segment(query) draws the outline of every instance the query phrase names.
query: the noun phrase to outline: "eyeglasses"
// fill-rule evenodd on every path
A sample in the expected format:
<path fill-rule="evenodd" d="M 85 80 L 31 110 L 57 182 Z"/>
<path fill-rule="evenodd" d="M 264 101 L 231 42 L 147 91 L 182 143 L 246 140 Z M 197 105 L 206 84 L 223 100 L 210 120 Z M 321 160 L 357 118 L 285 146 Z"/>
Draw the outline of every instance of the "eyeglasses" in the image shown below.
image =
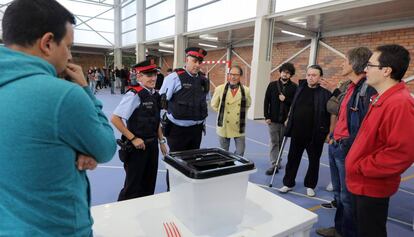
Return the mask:
<path fill-rule="evenodd" d="M 377 67 L 381 69 L 381 68 L 385 66 L 381 65 L 376 65 L 369 63 L 367 63 L 366 66 L 366 68 L 375 67 Z"/>
<path fill-rule="evenodd" d="M 236 77 L 240 76 L 240 74 L 236 74 L 228 73 L 229 76 L 233 76 Z"/>

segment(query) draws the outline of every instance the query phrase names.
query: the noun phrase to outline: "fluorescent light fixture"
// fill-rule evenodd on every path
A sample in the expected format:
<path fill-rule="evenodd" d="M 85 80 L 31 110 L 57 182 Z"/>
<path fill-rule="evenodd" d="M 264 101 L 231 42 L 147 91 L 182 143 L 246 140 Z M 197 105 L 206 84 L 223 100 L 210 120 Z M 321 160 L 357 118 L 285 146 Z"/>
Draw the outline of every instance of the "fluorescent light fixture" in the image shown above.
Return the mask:
<path fill-rule="evenodd" d="M 202 35 L 200 35 L 199 38 L 202 39 L 213 41 L 218 41 L 218 37 L 213 36 L 206 34 Z"/>
<path fill-rule="evenodd" d="M 112 55 L 110 56 L 114 55 L 114 52 L 110 52 L 109 55 Z"/>
<path fill-rule="evenodd" d="M 219 46 L 207 44 L 202 43 L 198 43 L 198 45 L 208 47 L 216 48 Z"/>
<path fill-rule="evenodd" d="M 159 46 L 161 47 L 170 48 L 174 48 L 174 45 L 172 44 L 168 44 L 163 42 L 159 42 Z"/>
<path fill-rule="evenodd" d="M 282 30 L 280 31 L 283 33 L 288 34 L 303 38 L 306 36 L 301 34 L 300 34 L 288 31 Z"/>
<path fill-rule="evenodd" d="M 172 51 L 160 49 L 157 50 L 160 52 L 164 52 L 173 54 L 175 52 Z"/>

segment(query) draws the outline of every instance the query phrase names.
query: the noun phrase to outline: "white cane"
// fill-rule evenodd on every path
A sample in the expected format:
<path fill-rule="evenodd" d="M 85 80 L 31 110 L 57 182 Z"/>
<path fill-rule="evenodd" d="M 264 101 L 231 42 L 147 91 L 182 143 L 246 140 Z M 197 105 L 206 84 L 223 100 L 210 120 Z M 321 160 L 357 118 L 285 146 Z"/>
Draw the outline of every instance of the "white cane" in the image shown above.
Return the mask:
<path fill-rule="evenodd" d="M 273 182 L 275 174 L 278 173 L 279 167 L 280 164 L 279 164 L 281 157 L 283 153 L 283 151 L 286 141 L 286 136 L 284 136 L 282 142 L 281 147 L 280 147 L 277 159 L 275 169 L 274 167 L 273 174 L 271 180 L 269 184 L 269 187 L 272 187 Z"/>

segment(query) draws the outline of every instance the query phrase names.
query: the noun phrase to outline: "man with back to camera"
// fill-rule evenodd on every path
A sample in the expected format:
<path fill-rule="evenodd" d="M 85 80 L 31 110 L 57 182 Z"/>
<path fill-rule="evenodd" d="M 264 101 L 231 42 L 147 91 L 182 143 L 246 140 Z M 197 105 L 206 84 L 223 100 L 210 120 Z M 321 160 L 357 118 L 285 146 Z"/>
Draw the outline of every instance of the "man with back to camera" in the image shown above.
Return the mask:
<path fill-rule="evenodd" d="M 153 60 L 146 60 L 135 65 L 133 70 L 136 71 L 136 76 L 140 84 L 130 87 L 115 110 L 111 120 L 114 125 L 122 134 L 122 140 L 128 142 L 131 146 L 127 149 L 121 150 L 119 155 L 124 164 L 126 175 L 124 186 L 119 195 L 118 201 L 151 195 L 153 195 L 155 189 L 158 167 L 158 139 L 163 156 L 166 154 L 167 150 L 165 145 L 166 141 L 162 133 L 160 125 L 160 96 L 154 89 L 156 81 L 157 70 Z M 127 126 L 124 125 L 123 118 L 126 122 Z"/>
<path fill-rule="evenodd" d="M 230 142 L 231 138 L 233 138 L 235 142 L 235 148 L 236 146 L 235 154 L 242 156 L 244 155 L 245 147 L 245 131 L 246 113 L 251 104 L 251 100 L 249 88 L 241 84 L 240 80 L 243 75 L 243 71 L 240 66 L 235 65 L 230 68 L 228 82 L 217 87 L 214 92 L 211 102 L 212 108 L 218 113 L 216 130 L 219 138 L 220 147 L 227 151 L 229 150 Z"/>
<path fill-rule="evenodd" d="M 319 166 L 320 157 L 322 153 L 323 146 L 329 132 L 330 124 L 330 116 L 326 109 L 327 102 L 332 95 L 329 91 L 319 86 L 320 81 L 323 74 L 322 68 L 318 65 L 312 65 L 308 67 L 306 74 L 306 80 L 300 80 L 292 103 L 290 112 L 288 116 L 286 131 L 285 135 L 291 137 L 288 157 L 283 182 L 284 186 L 278 192 L 286 193 L 292 190 L 296 183 L 295 180 L 304 150 L 306 149 L 309 159 L 308 169 L 304 181 L 304 185 L 306 189 L 307 196 L 312 197 L 316 195 L 314 190 L 318 181 Z"/>
<path fill-rule="evenodd" d="M 365 237 L 387 237 L 386 225 L 390 197 L 397 191 L 401 180 L 401 174 L 414 163 L 414 148 L 412 141 L 414 130 L 414 100 L 404 82 L 401 81 L 409 65 L 410 57 L 408 50 L 399 45 L 383 45 L 376 48 L 369 60 L 365 69 L 367 76 L 366 83 L 374 88 L 379 93 L 372 97 L 371 105 L 363 121 L 353 144 L 345 160 L 346 184 L 349 191 L 353 195 L 354 207 L 358 236 Z"/>
<path fill-rule="evenodd" d="M 372 53 L 367 47 L 360 47 L 349 50 L 342 65 L 342 76 L 348 77 L 351 82 L 346 91 L 341 101 L 335 128 L 330 136 L 329 155 L 329 161 L 334 194 L 334 199 L 336 202 L 336 211 L 334 221 L 334 227 L 317 229 L 316 233 L 322 236 L 331 237 L 339 236 L 358 237 L 355 226 L 352 199 L 352 198 L 346 186 L 345 177 L 345 164 L 346 156 L 356 136 L 364 117 L 368 110 L 371 96 L 376 93 L 375 89 L 366 85 L 366 74 L 364 71 L 366 65 Z M 333 92 L 333 96 L 337 95 L 341 93 L 333 81 L 321 79 L 321 86 Z"/>
<path fill-rule="evenodd" d="M 107 162 L 113 157 L 116 147 L 113 131 L 102 111 L 102 105 L 91 93 L 80 66 L 70 63 L 71 55 L 70 49 L 73 43 L 73 26 L 75 22 L 74 16 L 55 0 L 14 0 L 6 9 L 2 23 L 4 47 L 0 47 L 0 108 L 1 112 L 0 123 L 2 130 L 0 137 L 0 183 L 1 190 L 0 207 L 0 236 L 92 236 L 92 218 L 90 214 L 90 188 L 85 169 L 94 169 L 97 163 Z M 72 82 L 57 78 L 57 74 L 65 74 Z"/>
<path fill-rule="evenodd" d="M 279 80 L 270 82 L 266 90 L 264 101 L 264 112 L 265 122 L 269 125 L 270 145 L 271 149 L 270 154 L 271 167 L 266 171 L 266 175 L 272 175 L 277 165 L 280 167 L 281 160 L 276 164 L 279 151 L 284 135 L 285 127 L 284 123 L 287 118 L 292 101 L 296 91 L 297 85 L 290 80 L 295 74 L 295 66 L 291 63 L 283 63 L 279 69 L 280 75 Z"/>

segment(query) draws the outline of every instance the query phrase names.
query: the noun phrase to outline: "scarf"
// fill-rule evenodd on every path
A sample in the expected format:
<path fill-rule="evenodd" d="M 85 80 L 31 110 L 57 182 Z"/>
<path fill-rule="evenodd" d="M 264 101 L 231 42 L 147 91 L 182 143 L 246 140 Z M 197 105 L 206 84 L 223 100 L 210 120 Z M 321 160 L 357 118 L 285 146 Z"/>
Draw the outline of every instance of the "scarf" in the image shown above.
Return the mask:
<path fill-rule="evenodd" d="M 230 85 L 230 83 L 227 83 L 224 89 L 222 99 L 220 105 L 219 115 L 218 117 L 217 126 L 222 127 L 223 125 L 224 113 L 226 97 L 229 88 L 230 86 L 233 90 L 234 89 L 238 87 L 240 88 L 242 98 L 241 98 L 239 118 L 240 122 L 239 133 L 244 133 L 245 129 L 246 106 L 246 99 L 245 92 L 243 86 L 239 83 L 236 85 Z"/>

